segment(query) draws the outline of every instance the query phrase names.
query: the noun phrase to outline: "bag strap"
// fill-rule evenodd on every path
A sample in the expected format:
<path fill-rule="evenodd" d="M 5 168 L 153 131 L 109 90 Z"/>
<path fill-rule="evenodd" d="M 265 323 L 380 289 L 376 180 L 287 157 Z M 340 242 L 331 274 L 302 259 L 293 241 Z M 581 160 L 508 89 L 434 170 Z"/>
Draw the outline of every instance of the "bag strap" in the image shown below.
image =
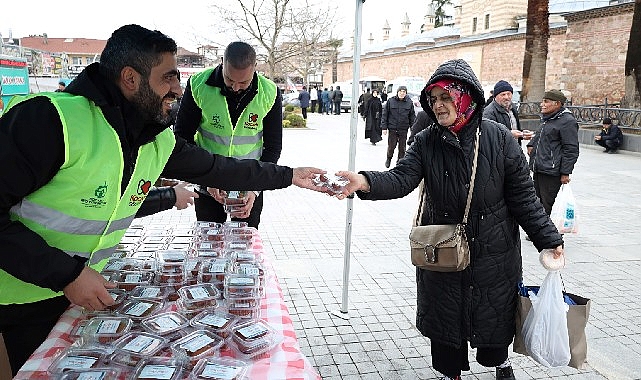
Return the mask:
<path fill-rule="evenodd" d="M 467 201 L 462 224 L 466 224 L 467 222 L 470 207 L 472 198 L 476 173 L 478 156 L 480 135 L 481 133 L 480 128 L 476 133 L 474 157 L 472 167 L 472 171 L 469 191 L 468 192 Z M 420 225 L 423 213 L 424 195 L 425 197 L 424 185 L 425 187 L 424 180 L 422 180 L 419 186 L 420 197 L 419 200 L 419 206 L 414 222 L 413 226 L 417 226 Z"/>

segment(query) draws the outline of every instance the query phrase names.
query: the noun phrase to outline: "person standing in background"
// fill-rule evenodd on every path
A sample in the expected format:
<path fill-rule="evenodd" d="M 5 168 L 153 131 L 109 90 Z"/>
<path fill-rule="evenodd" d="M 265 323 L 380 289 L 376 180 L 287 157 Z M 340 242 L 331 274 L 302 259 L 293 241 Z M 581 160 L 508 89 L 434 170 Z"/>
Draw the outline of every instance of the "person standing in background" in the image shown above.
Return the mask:
<path fill-rule="evenodd" d="M 328 93 L 329 103 L 329 114 L 333 114 L 334 112 L 334 99 L 335 91 L 333 87 L 334 86 L 330 86 Z"/>
<path fill-rule="evenodd" d="M 493 91 L 494 96 L 492 101 L 487 103 L 483 113 L 483 117 L 497 122 L 506 126 L 511 132 L 513 137 L 518 140 L 520 146 L 522 140 L 529 140 L 532 136 L 532 132 L 527 130 L 522 130 L 519 119 L 518 112 L 516 105 L 512 103 L 513 91 L 513 87 L 507 81 L 501 80 L 495 84 Z"/>
<path fill-rule="evenodd" d="M 387 156 L 384 167 L 389 168 L 396 148 L 398 145 L 398 152 L 397 163 L 405 154 L 408 130 L 414 122 L 415 116 L 414 105 L 410 98 L 406 96 L 407 92 L 406 86 L 399 86 L 396 96 L 389 98 L 384 107 L 382 112 L 381 127 L 384 135 L 388 135 L 388 141 Z"/>
<path fill-rule="evenodd" d="M 222 64 L 191 76 L 184 93 L 176 122 L 175 131 L 177 135 L 206 149 L 210 152 L 230 157 L 258 160 L 264 162 L 277 163 L 282 149 L 282 105 L 280 91 L 274 82 L 255 72 L 256 52 L 252 46 L 244 42 L 238 41 L 229 44 L 225 50 Z M 228 216 L 224 208 L 224 201 L 227 191 L 248 189 L 207 189 L 201 187 L 200 192 L 211 196 L 202 196 L 194 201 L 197 220 L 223 223 Z M 246 204 L 231 216 L 233 220 L 246 222 L 252 227 L 258 228 L 263 207 L 263 193 L 249 191 Z"/>
<path fill-rule="evenodd" d="M 385 89 L 381 89 L 380 94 L 382 104 L 383 103 L 387 101 L 388 97 L 387 93 L 386 93 Z"/>
<path fill-rule="evenodd" d="M 377 90 L 374 90 L 367 102 L 367 108 L 364 113 L 366 122 L 365 131 L 365 138 L 369 138 L 372 145 L 376 145 L 376 143 L 382 140 L 382 132 L 380 124 L 381 123 L 382 105 Z"/>
<path fill-rule="evenodd" d="M 536 193 L 540 200 L 547 214 L 550 215 L 557 194 L 562 184 L 568 184 L 574 167 L 579 157 L 578 124 L 571 111 L 564 107 L 566 96 L 559 90 L 545 91 L 541 105 L 541 123 L 538 131 L 526 146 L 530 158 L 529 165 L 532 171 Z"/>
<path fill-rule="evenodd" d="M 58 88 L 54 91 L 57 92 L 62 92 L 64 91 L 66 87 L 66 83 L 62 80 L 58 82 Z"/>
<path fill-rule="evenodd" d="M 408 146 L 412 144 L 415 138 L 416 134 L 417 134 L 428 127 L 434 122 L 427 113 L 423 109 L 416 114 L 415 120 L 410 129 L 410 133 L 407 139 L 407 144 Z"/>
<path fill-rule="evenodd" d="M 342 110 L 341 105 L 343 97 L 343 93 L 340 88 L 340 86 L 336 86 L 334 93 L 333 101 L 334 105 L 334 111 L 336 115 L 340 115 Z"/>
<path fill-rule="evenodd" d="M 310 99 L 310 94 L 307 90 L 306 86 L 302 86 L 302 91 L 299 92 L 298 99 L 299 100 L 303 118 L 307 120 L 307 108 L 309 107 Z"/>
<path fill-rule="evenodd" d="M 328 114 L 329 114 L 330 107 L 329 92 L 327 88 L 326 89 L 325 87 L 320 96 L 321 109 L 321 113 Z"/>
<path fill-rule="evenodd" d="M 372 98 L 373 94 L 370 92 L 370 88 L 367 88 L 365 93 L 364 93 L 359 96 L 358 103 L 358 107 L 361 117 L 365 120 L 367 116 L 367 105 L 368 101 Z"/>
<path fill-rule="evenodd" d="M 316 112 L 316 108 L 318 101 L 319 97 L 318 96 L 317 86 L 315 84 L 312 89 L 309 91 L 311 107 L 310 108 L 311 113 L 315 113 Z"/>

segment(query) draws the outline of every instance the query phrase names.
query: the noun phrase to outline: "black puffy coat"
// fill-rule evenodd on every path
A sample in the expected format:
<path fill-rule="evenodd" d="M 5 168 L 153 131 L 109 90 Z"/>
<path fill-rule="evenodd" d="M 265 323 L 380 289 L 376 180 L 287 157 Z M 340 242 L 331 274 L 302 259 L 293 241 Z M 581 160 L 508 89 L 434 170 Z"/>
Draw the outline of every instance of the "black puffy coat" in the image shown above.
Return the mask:
<path fill-rule="evenodd" d="M 469 219 L 466 229 L 471 251 L 471 263 L 464 271 L 447 273 L 417 269 L 417 327 L 422 334 L 440 343 L 458 347 L 467 340 L 475 347 L 507 347 L 512 341 L 515 329 L 515 314 L 517 302 L 517 285 L 522 276 L 519 224 L 523 227 L 538 249 L 552 248 L 562 244 L 562 238 L 537 199 L 524 154 L 508 130 L 494 121 L 482 120 L 484 100 L 481 86 L 468 64 L 461 60 L 453 60 L 440 66 L 427 84 L 446 78 L 454 78 L 464 81 L 472 87 L 473 97 L 479 107 L 468 124 L 456 136 L 438 124 L 434 124 L 416 135 L 415 141 L 394 168 L 386 172 L 363 172 L 370 184 L 370 193 L 357 192 L 359 198 L 374 200 L 400 198 L 410 193 L 424 180 L 425 201 L 422 225 L 461 223 L 464 213 L 474 152 L 475 133 L 480 130 L 480 140 L 477 170 Z M 436 119 L 423 94 L 421 98 L 423 107 L 430 117 Z M 408 214 L 416 212 L 408 209 Z"/>

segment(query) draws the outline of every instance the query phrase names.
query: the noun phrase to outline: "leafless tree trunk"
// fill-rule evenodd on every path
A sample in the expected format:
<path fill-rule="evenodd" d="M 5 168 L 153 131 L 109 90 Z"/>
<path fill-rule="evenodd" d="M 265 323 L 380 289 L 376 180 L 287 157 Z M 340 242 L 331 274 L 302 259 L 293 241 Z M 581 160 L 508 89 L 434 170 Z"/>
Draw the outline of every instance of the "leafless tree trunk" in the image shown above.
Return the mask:
<path fill-rule="evenodd" d="M 527 14 L 526 39 L 525 53 L 523 67 L 523 81 L 521 94 L 522 102 L 540 102 L 545 91 L 546 62 L 548 53 L 549 27 L 549 4 L 548 0 L 529 0 Z"/>
<path fill-rule="evenodd" d="M 287 0 L 229 0 L 233 5 L 216 4 L 212 8 L 217 17 L 221 21 L 218 25 L 222 32 L 235 35 L 241 40 L 253 40 L 259 48 L 257 52 L 263 54 L 268 67 L 267 76 L 273 79 L 280 76 L 286 76 L 297 71 L 306 80 L 307 75 L 312 69 L 318 44 L 331 38 L 331 31 L 335 25 L 335 8 L 330 5 L 325 7 L 311 6 L 306 2 Z M 292 71 L 295 66 L 298 70 Z"/>
<path fill-rule="evenodd" d="M 641 0 L 636 0 L 635 5 L 626 58 L 625 69 L 625 95 L 622 101 L 622 107 L 629 108 L 641 108 L 641 96 L 640 92 L 641 86 L 641 46 L 639 42 L 641 39 Z"/>

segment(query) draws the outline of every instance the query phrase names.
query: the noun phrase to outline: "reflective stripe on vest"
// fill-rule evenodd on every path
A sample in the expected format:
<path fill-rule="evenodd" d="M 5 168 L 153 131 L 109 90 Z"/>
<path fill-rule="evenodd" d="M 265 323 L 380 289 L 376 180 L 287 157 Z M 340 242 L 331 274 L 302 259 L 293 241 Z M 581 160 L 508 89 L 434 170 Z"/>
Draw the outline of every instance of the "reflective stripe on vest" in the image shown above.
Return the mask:
<path fill-rule="evenodd" d="M 110 256 L 122 238 L 153 183 L 159 176 L 175 145 L 175 139 L 171 130 L 167 129 L 158 134 L 154 140 L 140 147 L 130 182 L 121 194 L 122 175 L 124 168 L 123 154 L 119 137 L 104 117 L 101 110 L 86 98 L 65 93 L 42 93 L 29 96 L 22 100 L 38 96 L 47 96 L 56 108 L 62 122 L 65 145 L 65 160 L 52 180 L 24 198 L 10 210 L 11 219 L 22 223 L 40 236 L 51 246 L 59 249 L 70 255 L 88 258 L 92 267 L 101 267 L 105 263 L 100 261 Z M 57 296 L 61 294 L 20 280 L 0 269 L 0 304 L 10 304 L 34 302 Z"/>
<path fill-rule="evenodd" d="M 274 104 L 276 99 L 277 90 L 275 83 L 258 74 L 258 92 L 242 112 L 238 119 L 236 125 L 232 125 L 226 98 L 222 95 L 219 87 L 207 85 L 206 81 L 211 76 L 214 69 L 209 69 L 193 75 L 190 79 L 190 86 L 195 103 L 202 111 L 201 122 L 196 132 L 195 139 L 196 144 L 208 150 L 209 152 L 229 157 L 259 159 L 263 150 L 263 120 Z"/>

